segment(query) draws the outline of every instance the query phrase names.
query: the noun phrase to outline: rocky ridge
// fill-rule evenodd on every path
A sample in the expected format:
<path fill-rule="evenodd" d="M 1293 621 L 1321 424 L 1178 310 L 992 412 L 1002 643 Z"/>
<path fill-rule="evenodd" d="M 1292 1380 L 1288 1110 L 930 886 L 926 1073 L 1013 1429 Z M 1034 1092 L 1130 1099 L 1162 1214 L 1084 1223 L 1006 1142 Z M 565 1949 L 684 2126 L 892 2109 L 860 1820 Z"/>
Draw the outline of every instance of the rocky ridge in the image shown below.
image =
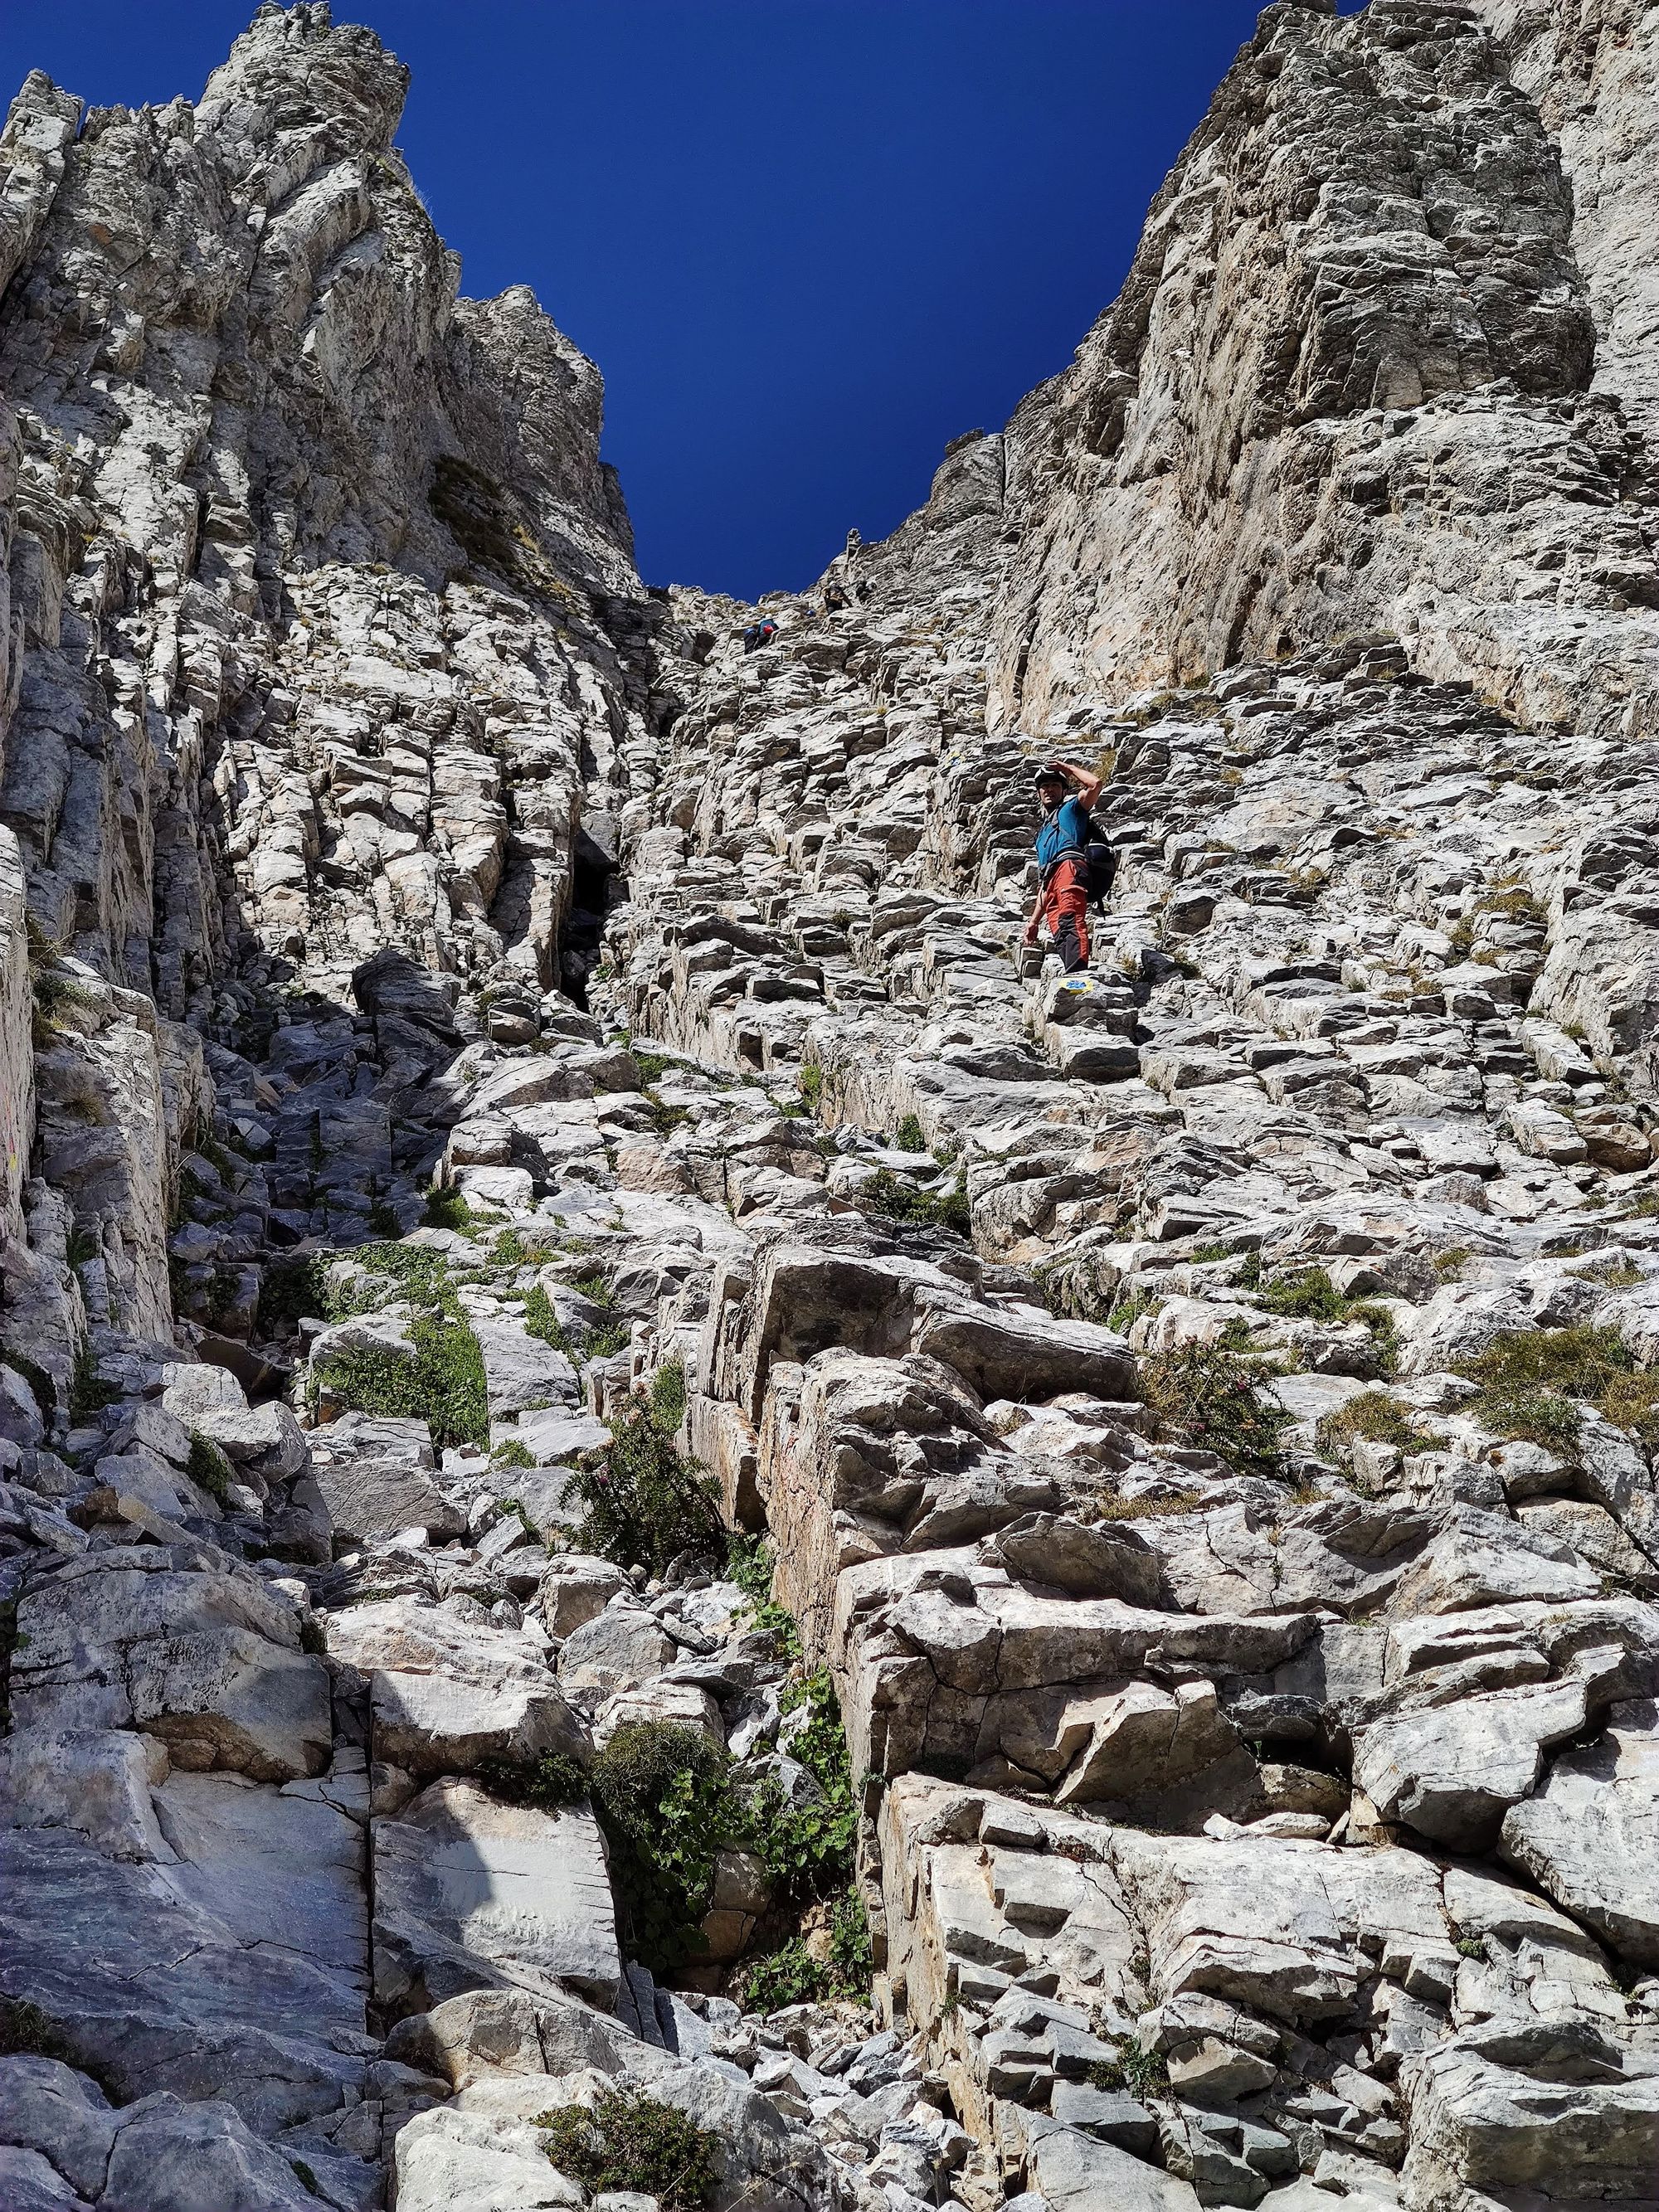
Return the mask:
<path fill-rule="evenodd" d="M 1570 0 L 1374 0 L 1359 16 L 1273 5 L 1162 193 L 1123 297 L 1002 433 L 957 441 L 917 516 L 833 564 L 847 604 L 774 593 L 775 641 L 745 653 L 748 607 L 635 577 L 621 496 L 599 461 L 599 379 L 522 291 L 469 303 L 392 147 L 404 72 L 321 5 L 264 6 L 196 107 L 94 112 L 33 76 L 0 140 L 0 385 L 11 411 L 0 860 L 0 1094 L 9 1121 L 0 1337 L 0 1540 L 6 1611 L 0 2176 L 18 2206 L 728 2208 L 1387 2206 L 1444 2212 L 1651 2203 L 1659 2148 L 1659 1116 L 1652 1049 L 1659 811 L 1648 745 L 1655 572 L 1642 147 L 1652 86 L 1648 13 Z M 1118 875 L 1085 978 L 1022 950 L 1036 748 L 1100 759 Z M 701 2179 L 588 2156 L 665 2106 L 706 2130 Z"/>

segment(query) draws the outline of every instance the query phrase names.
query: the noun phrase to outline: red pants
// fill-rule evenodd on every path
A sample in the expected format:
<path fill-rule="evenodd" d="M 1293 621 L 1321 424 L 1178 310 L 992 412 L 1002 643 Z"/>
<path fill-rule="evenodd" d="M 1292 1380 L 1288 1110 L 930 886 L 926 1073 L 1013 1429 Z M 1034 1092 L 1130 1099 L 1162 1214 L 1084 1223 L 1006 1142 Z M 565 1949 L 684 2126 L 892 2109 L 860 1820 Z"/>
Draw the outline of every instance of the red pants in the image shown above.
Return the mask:
<path fill-rule="evenodd" d="M 1038 920 L 1052 935 L 1065 971 L 1069 974 L 1086 967 L 1089 957 L 1088 902 L 1085 871 L 1082 863 L 1065 860 L 1057 864 L 1042 889 Z"/>

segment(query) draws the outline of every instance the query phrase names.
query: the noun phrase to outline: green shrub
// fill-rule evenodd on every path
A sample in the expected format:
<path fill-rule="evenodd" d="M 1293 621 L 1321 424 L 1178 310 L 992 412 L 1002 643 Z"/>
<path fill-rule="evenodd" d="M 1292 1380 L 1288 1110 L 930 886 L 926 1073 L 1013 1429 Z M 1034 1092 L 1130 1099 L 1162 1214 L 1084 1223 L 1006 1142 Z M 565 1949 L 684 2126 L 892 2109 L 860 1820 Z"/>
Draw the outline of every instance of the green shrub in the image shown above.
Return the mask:
<path fill-rule="evenodd" d="M 661 1432 L 672 1437 L 684 1420 L 687 1404 L 686 1380 L 683 1360 L 675 1358 L 657 1369 L 652 1377 L 649 1402 L 653 1419 Z"/>
<path fill-rule="evenodd" d="M 1218 1347 L 1189 1342 L 1142 1359 L 1139 1370 L 1140 1394 L 1152 1413 L 1159 1438 L 1216 1453 L 1241 1473 L 1277 1474 L 1280 1468 L 1282 1434 L 1292 1418 L 1285 1410 L 1261 1398 L 1255 1385 L 1265 1376 L 1262 1366 Z"/>
<path fill-rule="evenodd" d="M 891 1170 L 883 1167 L 854 1194 L 860 1206 L 906 1226 L 948 1229 L 964 1236 L 971 1234 L 971 1213 L 963 1177 L 959 1175 L 949 1193 L 941 1194 L 922 1191 L 896 1177 Z"/>
<path fill-rule="evenodd" d="M 675 2107 L 658 2102 L 641 2092 L 605 2088 L 590 2111 L 574 2105 L 541 2113 L 535 2124 L 549 2130 L 545 2153 L 555 2169 L 595 2196 L 605 2191 L 634 2191 L 656 2197 L 664 2212 L 699 2212 L 711 2203 L 718 2185 L 718 2139 Z"/>
<path fill-rule="evenodd" d="M 919 1118 L 913 1111 L 903 1116 L 894 1133 L 893 1142 L 895 1148 L 906 1152 L 919 1153 L 927 1152 L 926 1135 Z"/>
<path fill-rule="evenodd" d="M 820 1802 L 790 1808 L 775 1783 L 768 1783 L 758 1794 L 755 1814 L 756 1847 L 781 1902 L 800 1905 L 843 1886 L 853 1872 L 858 1817 L 839 1705 L 828 1669 L 821 1668 L 788 1684 L 781 1700 L 785 1711 L 808 1706 L 811 1718 L 789 1744 L 789 1754 L 810 1772 L 823 1794 Z"/>
<path fill-rule="evenodd" d="M 796 1085 L 809 1111 L 814 1114 L 817 1112 L 822 1095 L 824 1076 L 823 1068 L 814 1063 L 801 1066 L 796 1076 Z"/>
<path fill-rule="evenodd" d="M 1126 2090 L 1137 2098 L 1167 2091 L 1170 2079 L 1165 2058 L 1143 2046 L 1136 2036 L 1118 2041 L 1114 2059 L 1095 2062 L 1087 2069 L 1087 2077 L 1091 2085 L 1106 2090 Z"/>
<path fill-rule="evenodd" d="M 712 1481 L 693 1464 L 684 1461 L 646 1407 L 635 1402 L 613 1425 L 611 1446 L 577 1472 L 573 1487 L 585 1511 L 580 1541 L 584 1548 L 628 1567 L 642 1565 L 653 1575 L 660 1574 L 672 1559 L 686 1550 L 707 1549 L 719 1558 L 726 1549 Z"/>
<path fill-rule="evenodd" d="M 804 1937 L 796 1936 L 746 1966 L 742 1974 L 743 2000 L 746 2010 L 765 2014 L 794 2003 L 844 1999 L 867 2000 L 875 1967 L 867 1919 L 859 1893 L 849 1885 L 835 1900 L 830 1909 L 827 1960 L 815 1957 Z"/>
<path fill-rule="evenodd" d="M 416 1316 L 408 1330 L 415 1348 L 411 1358 L 382 1348 L 344 1352 L 327 1359 L 315 1370 L 314 1382 L 349 1409 L 380 1416 L 426 1419 L 438 1449 L 465 1443 L 483 1447 L 488 1443 L 489 1422 L 485 1372 L 479 1343 L 469 1323 L 442 1310 Z"/>
<path fill-rule="evenodd" d="M 715 1862 L 721 1850 L 741 1846 L 750 1835 L 750 1817 L 732 1783 L 728 1757 L 699 1729 L 654 1721 L 622 1727 L 595 1759 L 589 1782 L 593 1802 L 609 1844 L 612 1887 L 629 1953 L 660 1978 L 704 1948 L 700 1924 L 712 1901 Z"/>
<path fill-rule="evenodd" d="M 229 1485 L 234 1475 L 231 1463 L 219 1446 L 198 1431 L 191 1430 L 189 1453 L 185 1471 L 190 1480 L 222 1506 L 228 1503 Z"/>
<path fill-rule="evenodd" d="M 771 1594 L 776 1558 L 767 1539 L 732 1534 L 727 1537 L 726 1573 L 749 1600 L 748 1617 L 755 1632 L 772 1635 L 781 1656 L 792 1661 L 800 1657 L 801 1648 L 796 1622 L 786 1608 L 773 1599 Z"/>
<path fill-rule="evenodd" d="M 529 1448 L 515 1438 L 510 1438 L 493 1447 L 489 1455 L 492 1468 L 533 1468 L 538 1463 Z"/>
<path fill-rule="evenodd" d="M 89 1344 L 83 1341 L 77 1349 L 71 1379 L 68 1411 L 72 1426 L 90 1420 L 100 1412 L 120 1398 L 119 1389 L 98 1379 L 97 1362 Z"/>
<path fill-rule="evenodd" d="M 818 2001 L 824 1993 L 825 1970 L 822 1963 L 812 1956 L 804 1938 L 797 1936 L 745 1966 L 742 1978 L 744 2009 L 754 2013 L 766 2014 L 793 2004 Z"/>
<path fill-rule="evenodd" d="M 586 1332 L 581 1339 L 579 1356 L 584 1362 L 612 1358 L 629 1348 L 631 1339 L 631 1327 L 626 1321 L 619 1320 Z"/>
<path fill-rule="evenodd" d="M 532 1805 L 543 1809 L 557 1809 L 582 1802 L 590 1796 L 592 1786 L 587 1772 L 578 1761 L 564 1753 L 549 1753 L 531 1763 L 493 1757 L 481 1761 L 477 1771 L 480 1781 L 493 1796 L 509 1802 Z"/>

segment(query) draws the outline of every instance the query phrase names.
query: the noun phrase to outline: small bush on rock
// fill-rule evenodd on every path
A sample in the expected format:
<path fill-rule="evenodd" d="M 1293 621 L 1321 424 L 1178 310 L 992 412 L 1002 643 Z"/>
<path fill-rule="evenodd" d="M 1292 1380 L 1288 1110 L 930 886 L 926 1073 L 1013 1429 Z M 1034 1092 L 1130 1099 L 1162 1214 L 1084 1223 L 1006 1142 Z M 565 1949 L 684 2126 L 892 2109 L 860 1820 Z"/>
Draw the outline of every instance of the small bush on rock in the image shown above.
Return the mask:
<path fill-rule="evenodd" d="M 549 2130 L 545 2153 L 555 2169 L 595 2196 L 606 2191 L 633 2191 L 655 2197 L 665 2212 L 699 2212 L 711 2202 L 717 2185 L 717 2138 L 677 2109 L 635 2091 L 607 2089 L 601 2092 L 591 2110 L 574 2105 L 539 2114 L 535 2124 Z"/>
<path fill-rule="evenodd" d="M 1152 1413 L 1160 1438 L 1215 1453 L 1241 1473 L 1276 1474 L 1279 1468 L 1282 1434 L 1292 1418 L 1284 1409 L 1261 1398 L 1256 1384 L 1265 1377 L 1261 1365 L 1218 1347 L 1188 1342 L 1143 1359 L 1139 1370 L 1140 1395 Z"/>
<path fill-rule="evenodd" d="M 612 1884 L 629 1953 L 659 1977 L 704 1947 L 700 1924 L 713 1899 L 715 1862 L 721 1850 L 743 1845 L 750 1831 L 747 1813 L 732 1784 L 727 1755 L 699 1730 L 676 1723 L 650 1722 L 623 1727 L 596 1757 L 588 1783 L 609 1844 Z"/>
<path fill-rule="evenodd" d="M 660 1574 L 672 1559 L 687 1550 L 707 1549 L 718 1558 L 724 1553 L 725 1540 L 715 1505 L 714 1482 L 681 1456 L 646 1407 L 635 1402 L 613 1425 L 611 1443 L 604 1453 L 576 1474 L 574 1489 L 585 1510 L 580 1541 L 584 1548 L 626 1566 L 642 1565 L 653 1575 Z"/>
<path fill-rule="evenodd" d="M 195 1430 L 191 1431 L 189 1453 L 185 1471 L 190 1480 L 222 1506 L 228 1502 L 228 1486 L 234 1474 L 232 1466 L 223 1451 L 208 1437 Z"/>
<path fill-rule="evenodd" d="M 854 1194 L 861 1206 L 906 1226 L 948 1229 L 967 1237 L 971 1231 L 971 1214 L 963 1179 L 959 1175 L 949 1193 L 941 1194 L 921 1191 L 905 1182 L 884 1166 Z"/>

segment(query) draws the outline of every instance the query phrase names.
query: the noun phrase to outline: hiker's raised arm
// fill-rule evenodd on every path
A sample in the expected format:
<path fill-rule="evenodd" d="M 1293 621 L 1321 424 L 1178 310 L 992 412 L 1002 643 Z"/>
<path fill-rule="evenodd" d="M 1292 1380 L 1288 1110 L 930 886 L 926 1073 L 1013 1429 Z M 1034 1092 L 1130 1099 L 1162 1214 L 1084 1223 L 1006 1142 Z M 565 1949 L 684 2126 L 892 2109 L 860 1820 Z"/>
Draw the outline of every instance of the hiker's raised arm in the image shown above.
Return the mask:
<path fill-rule="evenodd" d="M 1091 807 L 1103 787 L 1100 776 L 1079 764 L 1067 762 L 1060 763 L 1077 787 L 1079 795 L 1085 807 Z"/>

